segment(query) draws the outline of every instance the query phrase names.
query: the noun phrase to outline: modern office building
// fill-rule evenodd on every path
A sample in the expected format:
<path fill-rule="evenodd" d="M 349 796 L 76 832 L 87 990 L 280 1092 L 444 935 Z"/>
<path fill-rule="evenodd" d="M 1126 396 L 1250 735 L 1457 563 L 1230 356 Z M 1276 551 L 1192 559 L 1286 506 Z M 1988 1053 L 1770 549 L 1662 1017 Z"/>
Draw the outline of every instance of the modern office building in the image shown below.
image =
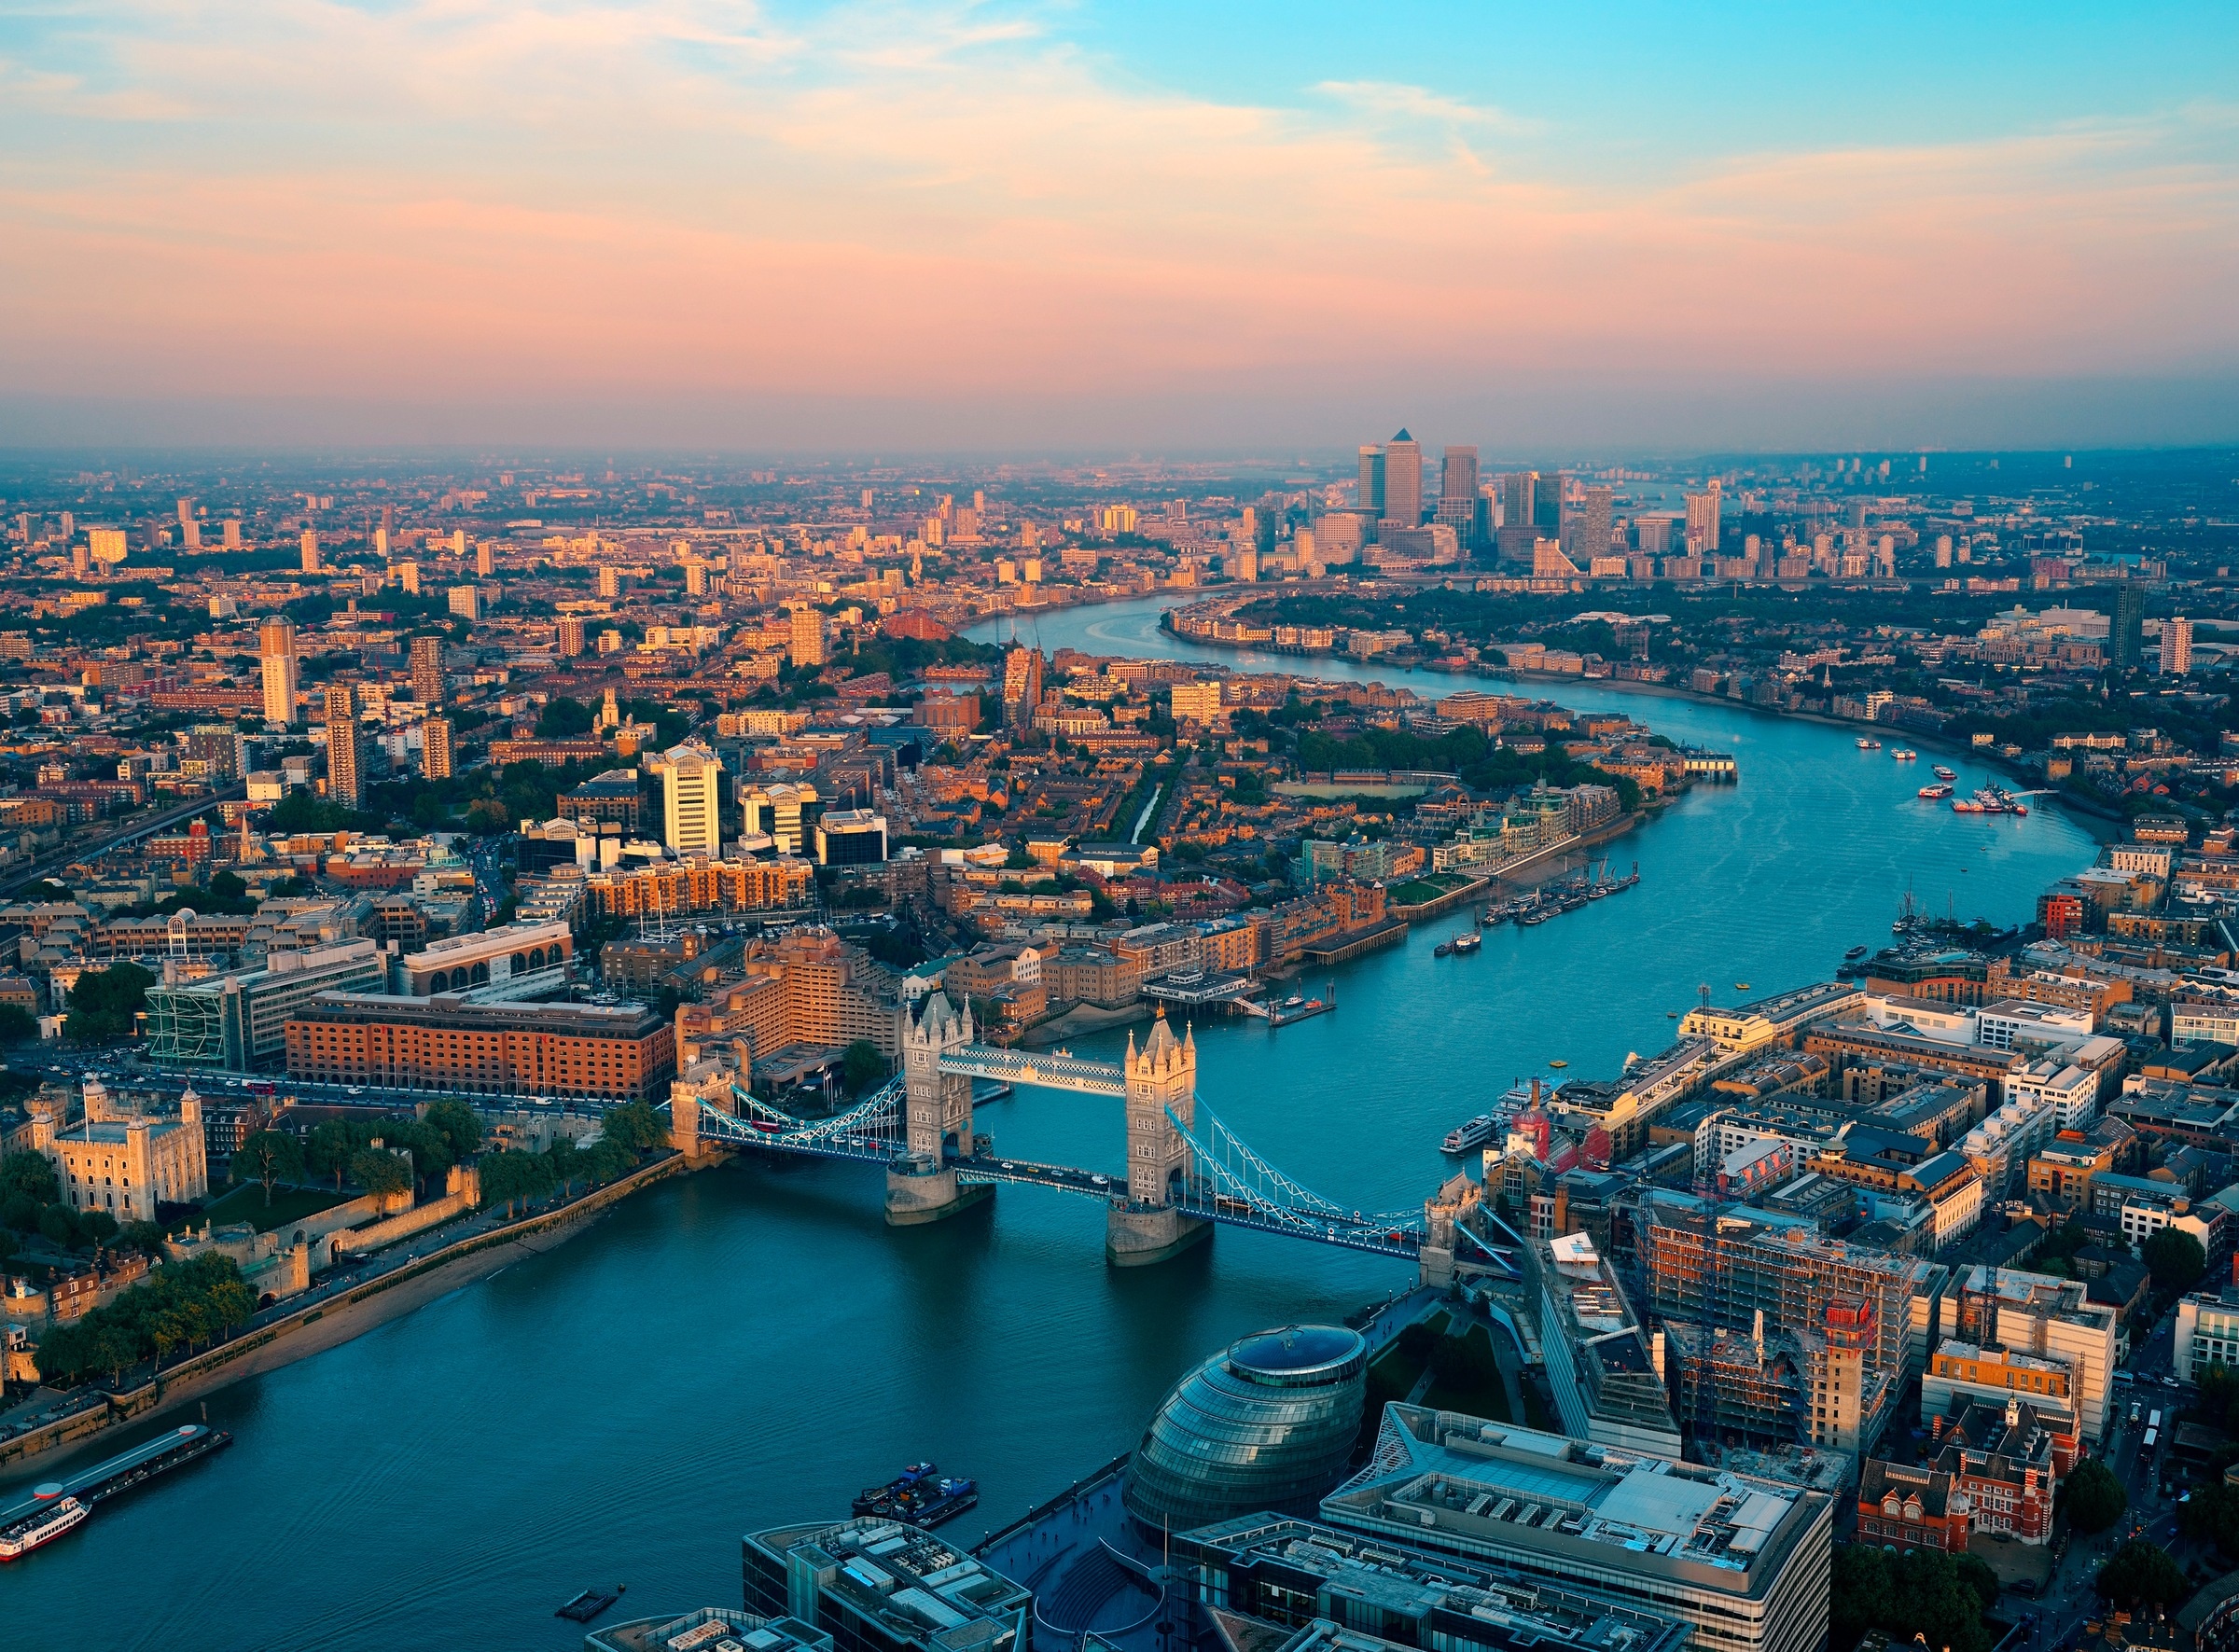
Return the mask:
<path fill-rule="evenodd" d="M 641 796 L 638 773 L 633 770 L 620 769 L 601 772 L 557 798 L 559 816 L 568 820 L 611 823 L 632 835 L 640 829 Z"/>
<path fill-rule="evenodd" d="M 1171 1557 L 1180 1585 L 1203 1615 L 1223 1614 L 1301 1631 L 1279 1643 L 1250 1640 L 1266 1652 L 1365 1652 L 1394 1645 L 1453 1652 L 1548 1652 L 1556 1647 L 1621 1652 L 1686 1652 L 1690 1629 L 1676 1617 L 1596 1597 L 1571 1587 L 1511 1572 L 1496 1565 L 1371 1539 L 1321 1521 L 1255 1514 L 1174 1535 Z"/>
<path fill-rule="evenodd" d="M 676 1023 L 688 1063 L 701 1044 L 743 1039 L 758 1061 L 794 1045 L 837 1051 L 858 1038 L 872 1042 L 890 1062 L 900 1059 L 909 1018 L 897 977 L 861 948 L 842 942 L 827 928 L 811 927 L 751 943 L 740 964 L 747 979 L 718 989 L 704 1002 L 681 1006 Z"/>
<path fill-rule="evenodd" d="M 1386 493 L 1386 456 L 1382 444 L 1365 444 L 1358 449 L 1358 477 L 1356 505 L 1360 518 L 1370 530 L 1383 518 Z"/>
<path fill-rule="evenodd" d="M 2144 591 L 2141 585 L 2126 579 L 2115 585 L 2113 595 L 2113 613 L 2110 617 L 2109 638 L 2111 662 L 2117 670 L 2134 670 L 2143 662 L 2143 644 Z"/>
<path fill-rule="evenodd" d="M 1385 523 L 1410 529 L 1420 525 L 1423 515 L 1422 454 L 1420 445 L 1404 427 L 1384 448 L 1384 502 L 1383 519 Z"/>
<path fill-rule="evenodd" d="M 719 790 L 723 770 L 716 754 L 704 745 L 688 741 L 671 748 L 651 765 L 661 781 L 663 798 L 663 844 L 679 854 L 715 857 L 720 855 Z"/>
<path fill-rule="evenodd" d="M 1598 1444 L 1678 1457 L 1682 1442 L 1669 1402 L 1663 1374 L 1609 1264 L 1597 1252 L 1591 1238 L 1583 1232 L 1531 1242 L 1531 1256 L 1540 1286 L 1540 1341 L 1557 1407 L 1568 1435 Z"/>
<path fill-rule="evenodd" d="M 2219 1366 L 2239 1372 L 2239 1291 L 2228 1289 L 2220 1292 L 2196 1292 L 2184 1297 L 2177 1305 L 2175 1324 L 2172 1368 L 2180 1380 L 2197 1383 L 2210 1367 Z"/>
<path fill-rule="evenodd" d="M 753 786 L 741 798 L 744 832 L 748 838 L 768 837 L 783 855 L 800 855 L 814 847 L 812 836 L 822 804 L 814 786 L 806 784 L 791 784 L 781 783 Z"/>
<path fill-rule="evenodd" d="M 410 649 L 410 670 L 413 699 L 424 705 L 434 706 L 441 704 L 445 698 L 445 677 L 441 659 L 442 637 L 432 635 L 414 638 Z"/>
<path fill-rule="evenodd" d="M 287 1068 L 291 1078 L 318 1083 L 497 1095 L 543 1095 L 614 1102 L 658 1101 L 675 1069 L 674 1029 L 646 1006 L 476 1002 L 451 996 L 415 997 L 329 992 L 297 1008 L 284 1028 Z"/>
<path fill-rule="evenodd" d="M 747 1610 L 772 1617 L 790 1617 L 830 1637 L 833 1652 L 1029 1652 L 1036 1603 L 1031 1591 L 918 1528 L 882 1519 L 863 1518 L 839 1524 L 822 1523 L 768 1529 L 743 1538 L 744 1597 Z"/>
<path fill-rule="evenodd" d="M 158 1064 L 240 1072 L 276 1068 L 285 1060 L 288 1019 L 296 1010 L 326 992 L 381 993 L 386 981 L 386 959 L 374 940 L 357 939 L 325 948 L 271 954 L 266 968 L 150 987 L 146 999 L 150 1058 Z"/>
<path fill-rule="evenodd" d="M 1322 1520 L 1408 1549 L 1467 1558 L 1687 1624 L 1696 1646 L 1728 1652 L 1813 1652 L 1824 1640 L 1829 1620 L 1833 1503 L 1825 1492 L 1421 1407 L 1391 1403 L 1385 1409 L 1370 1465 L 1321 1504 Z"/>
<path fill-rule="evenodd" d="M 1360 1426 L 1366 1390 L 1367 1344 L 1357 1333 L 1346 1328 L 1310 1326 L 1263 1332 L 1243 1338 L 1193 1370 L 1173 1389 L 1147 1423 L 1131 1460 L 1122 1494 L 1127 1509 L 1147 1532 L 1184 1530 L 1257 1512 L 1306 1513 L 1342 1479 Z"/>
<path fill-rule="evenodd" d="M 429 716 L 422 725 L 423 774 L 427 780 L 450 778 L 454 772 L 453 726 L 448 717 Z"/>
<path fill-rule="evenodd" d="M 1690 555 L 1714 554 L 1719 549 L 1721 502 L 1720 483 L 1714 478 L 1704 491 L 1685 493 L 1687 549 Z"/>
<path fill-rule="evenodd" d="M 293 726 L 299 676 L 295 625 L 284 618 L 265 621 L 259 628 L 260 667 L 264 718 L 270 723 Z"/>
<path fill-rule="evenodd" d="M 359 720 L 359 707 L 354 684 L 330 684 L 325 691 L 328 795 L 332 800 L 355 809 L 363 800 L 365 782 L 365 745 Z"/>
<path fill-rule="evenodd" d="M 867 809 L 831 812 L 817 817 L 814 826 L 817 864 L 827 866 L 875 864 L 887 860 L 887 825 L 885 817 Z"/>
<path fill-rule="evenodd" d="M 1436 521 L 1453 526 L 1464 546 L 1474 550 L 1480 543 L 1479 451 L 1475 446 L 1447 446 L 1443 451 Z"/>
<path fill-rule="evenodd" d="M 2070 1395 L 2086 1439 L 2102 1439 L 2108 1423 L 2120 1310 L 2090 1301 L 2087 1283 L 1984 1265 L 1961 1269 L 1954 1282 L 1954 1310 L 1949 1329 L 1962 1340 L 2061 1361 L 2071 1371 Z"/>

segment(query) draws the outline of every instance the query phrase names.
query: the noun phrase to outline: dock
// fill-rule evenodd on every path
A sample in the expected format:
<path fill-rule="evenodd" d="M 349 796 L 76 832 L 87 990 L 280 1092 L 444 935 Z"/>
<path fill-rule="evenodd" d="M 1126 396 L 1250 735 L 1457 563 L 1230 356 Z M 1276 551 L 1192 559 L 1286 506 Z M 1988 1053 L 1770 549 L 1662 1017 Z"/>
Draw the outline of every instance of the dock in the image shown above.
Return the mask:
<path fill-rule="evenodd" d="M 65 1496 L 74 1497 L 90 1508 L 137 1488 L 148 1480 L 232 1443 L 230 1433 L 192 1423 L 166 1430 L 143 1445 L 99 1463 L 75 1476 L 44 1485 L 0 1509 L 0 1527 L 35 1514 L 41 1506 Z"/>
<path fill-rule="evenodd" d="M 1367 928 L 1340 934 L 1328 943 L 1304 949 L 1303 958 L 1312 965 L 1324 965 L 1348 961 L 1383 947 L 1398 943 L 1405 938 L 1409 926 L 1404 920 L 1395 918 Z"/>

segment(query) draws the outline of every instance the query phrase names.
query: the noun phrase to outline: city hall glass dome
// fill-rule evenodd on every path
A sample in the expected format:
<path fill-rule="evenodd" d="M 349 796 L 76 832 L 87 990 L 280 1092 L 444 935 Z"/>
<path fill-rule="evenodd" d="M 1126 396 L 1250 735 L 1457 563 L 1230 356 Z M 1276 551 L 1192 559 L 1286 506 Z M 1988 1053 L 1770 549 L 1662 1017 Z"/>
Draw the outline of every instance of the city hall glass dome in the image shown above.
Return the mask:
<path fill-rule="evenodd" d="M 1365 1398 L 1367 1346 L 1360 1335 L 1342 1327 L 1309 1326 L 1262 1332 L 1242 1339 L 1184 1377 L 1153 1414 L 1133 1456 L 1123 1495 L 1129 1511 L 1147 1527 L 1179 1532 L 1242 1515 L 1268 1511 L 1309 1514 L 1341 1478 L 1359 1429 Z"/>

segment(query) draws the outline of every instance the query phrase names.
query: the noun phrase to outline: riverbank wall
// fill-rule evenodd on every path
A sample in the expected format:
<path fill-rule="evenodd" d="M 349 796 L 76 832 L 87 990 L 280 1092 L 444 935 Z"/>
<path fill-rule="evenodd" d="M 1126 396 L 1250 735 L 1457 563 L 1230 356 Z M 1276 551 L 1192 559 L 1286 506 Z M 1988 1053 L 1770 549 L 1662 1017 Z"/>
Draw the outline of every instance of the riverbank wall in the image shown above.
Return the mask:
<path fill-rule="evenodd" d="M 717 1160 L 665 1155 L 564 1205 L 468 1235 L 339 1296 L 299 1308 L 160 1371 L 145 1384 L 106 1394 L 106 1405 L 0 1443 L 0 1481 L 7 1478 L 26 1460 L 85 1442 L 125 1423 L 147 1420 L 245 1377 L 280 1367 L 344 1342 L 488 1273 L 493 1252 L 509 1251 L 507 1261 L 552 1247 L 531 1242 L 544 1237 L 560 1243 L 619 1201 L 653 1184 Z"/>

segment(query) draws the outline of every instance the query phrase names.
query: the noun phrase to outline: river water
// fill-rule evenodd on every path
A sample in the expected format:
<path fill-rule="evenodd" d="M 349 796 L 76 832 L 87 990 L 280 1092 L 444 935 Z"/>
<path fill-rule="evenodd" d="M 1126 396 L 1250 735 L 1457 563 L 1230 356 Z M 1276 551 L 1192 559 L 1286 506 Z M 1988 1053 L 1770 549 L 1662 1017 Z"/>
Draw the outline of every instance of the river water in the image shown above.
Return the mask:
<path fill-rule="evenodd" d="M 1193 1361 L 1246 1329 L 1342 1313 L 1411 1283 L 1398 1264 L 1232 1230 L 1164 1268 L 1109 1270 L 1094 1203 L 1016 1187 L 956 1222 L 895 1232 L 883 1227 L 875 1169 L 816 1164 L 730 1166 L 636 1197 L 578 1238 L 329 1352 L 212 1395 L 208 1413 L 238 1444 L 118 1506 L 0 1576 L 0 1646 L 226 1652 L 436 1645 L 560 1649 L 581 1639 L 552 1609 L 587 1583 L 628 1582 L 623 1611 L 738 1603 L 740 1534 L 768 1523 L 844 1515 L 849 1495 L 922 1456 L 981 1480 L 982 1506 L 948 1532 L 968 1542 L 1125 1449 L 1165 1388 Z M 1610 848 L 1620 871 L 1638 861 L 1639 887 L 1528 931 L 1500 928 L 1475 958 L 1434 959 L 1440 923 L 1335 972 L 1342 1010 L 1282 1030 L 1224 1022 L 1199 1029 L 1200 1096 L 1269 1158 L 1316 1190 L 1366 1209 L 1418 1200 L 1446 1171 L 1438 1138 L 1509 1085 L 1562 1059 L 1572 1076 L 1611 1076 L 1628 1052 L 1662 1048 L 1701 983 L 1724 1003 L 1827 976 L 1848 946 L 1880 940 L 1908 883 L 1925 906 L 2009 923 L 2027 917 L 2037 890 L 2092 858 L 2090 834 L 2054 811 L 2018 820 L 1960 817 L 1913 797 L 1926 768 L 1857 751 L 1844 730 L 1708 703 L 1577 685 L 1549 692 L 1575 708 L 1622 707 L 1672 737 L 1736 753 L 1741 784 L 1700 789 Z M 1112 1103 L 1028 1091 L 980 1110 L 1000 1151 L 1120 1170 L 1123 1130 Z M 1156 629 L 1156 602 L 1044 617 L 1041 645 L 1298 670 L 1300 662 L 1191 648 Z M 1457 680 L 1315 661 L 1311 668 L 1452 691 Z M 1125 1034 L 1077 1041 L 1082 1054 L 1115 1050 Z"/>

